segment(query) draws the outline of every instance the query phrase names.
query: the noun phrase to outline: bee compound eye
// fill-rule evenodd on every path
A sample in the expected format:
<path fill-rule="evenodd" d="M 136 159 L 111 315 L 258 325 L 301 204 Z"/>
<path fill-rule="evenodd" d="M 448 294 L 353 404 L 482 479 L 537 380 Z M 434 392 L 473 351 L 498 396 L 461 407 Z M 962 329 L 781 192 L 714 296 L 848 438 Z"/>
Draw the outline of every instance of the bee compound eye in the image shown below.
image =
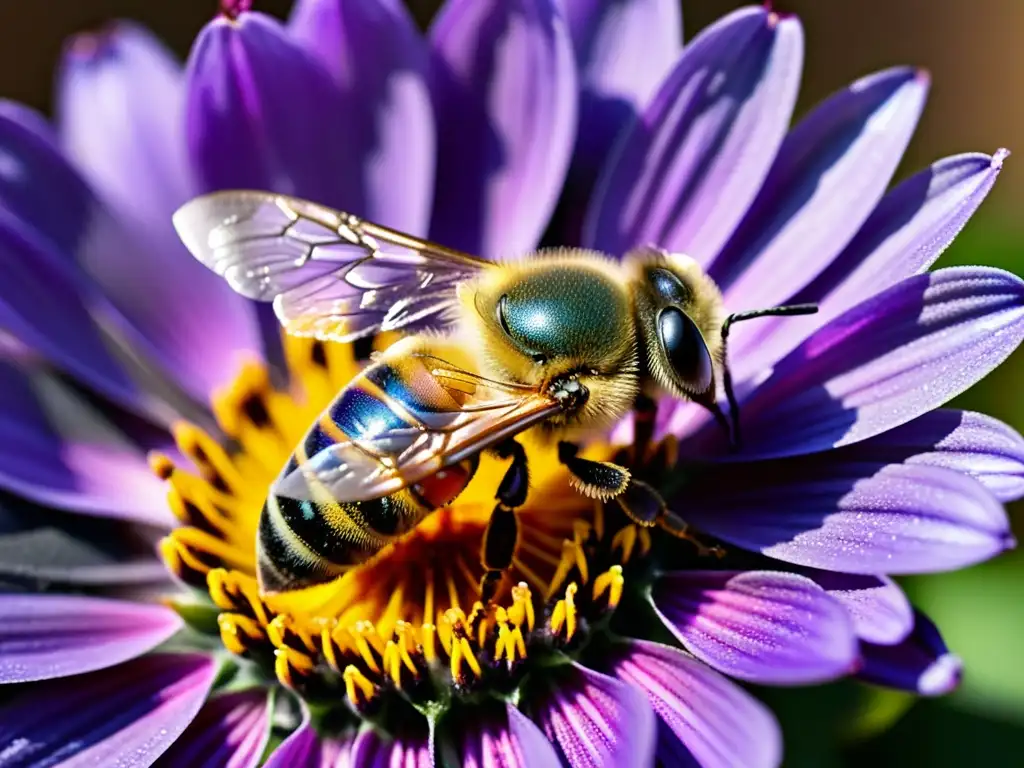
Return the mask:
<path fill-rule="evenodd" d="M 696 393 L 702 393 L 710 389 L 713 372 L 711 357 L 706 344 L 697 326 L 686 314 L 676 307 L 667 307 L 661 311 L 658 317 L 658 334 L 661 345 L 670 366 L 675 375 L 685 386 L 687 390 Z"/>

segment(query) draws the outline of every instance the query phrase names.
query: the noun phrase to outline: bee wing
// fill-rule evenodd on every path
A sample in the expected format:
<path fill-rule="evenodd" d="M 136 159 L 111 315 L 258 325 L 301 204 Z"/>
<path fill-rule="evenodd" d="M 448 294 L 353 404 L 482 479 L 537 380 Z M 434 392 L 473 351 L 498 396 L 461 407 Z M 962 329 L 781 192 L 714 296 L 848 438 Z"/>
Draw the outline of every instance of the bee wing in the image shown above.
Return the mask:
<path fill-rule="evenodd" d="M 174 214 L 174 224 L 183 242 L 197 259 L 224 278 L 236 293 L 261 301 L 272 301 L 279 320 L 289 333 L 346 342 L 383 330 L 392 330 L 418 322 L 445 326 L 454 314 L 457 285 L 494 265 L 489 262 L 368 222 L 350 214 L 289 196 L 257 191 L 224 191 L 201 196 L 185 204 Z"/>
<path fill-rule="evenodd" d="M 299 500 L 326 501 L 363 501 L 382 497 L 417 483 L 441 470 L 523 431 L 556 413 L 560 407 L 552 397 L 533 388 L 493 381 L 450 367 L 438 360 L 438 368 L 430 371 L 437 382 L 454 395 L 451 410 L 434 410 L 422 420 L 405 413 L 403 427 L 386 430 L 367 440 L 349 440 L 331 445 L 298 463 L 297 468 L 279 479 L 273 490 L 278 495 Z"/>

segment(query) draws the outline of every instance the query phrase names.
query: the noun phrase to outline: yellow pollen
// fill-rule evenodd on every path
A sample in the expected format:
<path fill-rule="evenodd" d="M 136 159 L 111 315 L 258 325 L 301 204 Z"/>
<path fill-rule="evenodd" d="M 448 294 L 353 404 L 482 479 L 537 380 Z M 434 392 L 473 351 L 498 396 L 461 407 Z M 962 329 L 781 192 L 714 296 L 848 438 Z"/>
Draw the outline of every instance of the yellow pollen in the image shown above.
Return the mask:
<path fill-rule="evenodd" d="M 601 599 L 604 594 L 608 592 L 607 605 L 613 609 L 617 607 L 621 599 L 624 586 L 624 579 L 622 566 L 617 564 L 613 566 L 596 578 L 593 587 L 593 598 L 595 602 Z"/>

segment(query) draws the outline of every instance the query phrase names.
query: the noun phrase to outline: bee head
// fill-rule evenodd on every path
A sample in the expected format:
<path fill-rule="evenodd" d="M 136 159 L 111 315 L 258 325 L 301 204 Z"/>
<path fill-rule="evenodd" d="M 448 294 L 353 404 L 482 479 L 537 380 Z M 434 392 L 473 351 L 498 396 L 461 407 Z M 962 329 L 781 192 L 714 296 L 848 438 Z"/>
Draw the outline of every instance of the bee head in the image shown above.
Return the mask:
<path fill-rule="evenodd" d="M 718 289 L 692 258 L 650 249 L 644 249 L 630 254 L 626 260 L 634 271 L 637 320 L 644 343 L 649 370 L 658 385 L 677 397 L 699 398 L 713 392 L 715 367 L 721 345 L 720 332 L 722 299 Z"/>
<path fill-rule="evenodd" d="M 631 299 L 618 267 L 597 254 L 583 251 L 553 251 L 504 265 L 472 286 L 461 287 L 460 296 L 483 355 L 497 373 L 519 382 L 539 386 L 568 377 L 576 379 L 592 394 L 573 420 L 589 422 L 600 416 L 611 418 L 628 410 L 637 391 L 636 343 Z"/>

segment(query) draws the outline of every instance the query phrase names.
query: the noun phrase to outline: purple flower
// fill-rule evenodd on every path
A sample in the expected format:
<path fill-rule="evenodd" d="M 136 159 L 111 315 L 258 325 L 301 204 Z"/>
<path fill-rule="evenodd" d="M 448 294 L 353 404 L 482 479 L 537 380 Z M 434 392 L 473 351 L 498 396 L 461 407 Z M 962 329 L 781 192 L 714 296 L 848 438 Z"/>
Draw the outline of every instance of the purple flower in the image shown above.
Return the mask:
<path fill-rule="evenodd" d="M 773 714 L 734 681 L 795 686 L 854 674 L 869 682 L 935 695 L 956 687 L 961 664 L 888 576 L 960 568 L 1013 546 L 1002 503 L 1024 496 L 1024 439 L 988 416 L 940 408 L 1002 362 L 1024 338 L 1024 282 L 988 267 L 927 271 L 988 193 L 1008 152 L 951 156 L 889 188 L 925 102 L 928 76 L 902 67 L 858 79 L 790 126 L 802 64 L 803 32 L 798 19 L 755 6 L 731 13 L 681 48 L 677 0 L 448 0 L 424 38 L 398 0 L 298 0 L 287 26 L 232 2 L 201 31 L 184 69 L 146 32 L 128 24 L 73 40 L 64 54 L 55 127 L 17 104 L 0 104 L 0 426 L 0 487 L 24 501 L 1 509 L 0 578 L 43 594 L 0 594 L 0 683 L 22 683 L 0 703 L 0 763 L 257 765 L 272 727 L 291 730 L 268 765 L 432 764 L 438 755 L 464 765 L 778 765 L 783 747 Z M 473 486 L 377 557 L 328 585 L 267 597 L 255 585 L 255 527 L 267 489 L 310 422 L 360 367 L 365 350 L 276 335 L 264 314 L 191 258 L 170 228 L 173 210 L 200 192 L 245 186 L 297 195 L 490 258 L 524 256 L 544 241 L 620 254 L 647 243 L 692 256 L 721 289 L 729 311 L 815 302 L 817 315 L 736 324 L 728 355 L 743 420 L 739 453 L 702 407 L 663 397 L 652 425 L 627 418 L 591 450 L 627 464 L 725 557 L 629 522 L 614 506 L 582 499 L 546 447 L 530 444 L 533 492 L 522 510 L 512 583 L 489 612 L 476 607 L 480 541 L 503 465 L 486 456 Z M 156 547 L 174 579 L 159 576 L 150 548 Z"/>

